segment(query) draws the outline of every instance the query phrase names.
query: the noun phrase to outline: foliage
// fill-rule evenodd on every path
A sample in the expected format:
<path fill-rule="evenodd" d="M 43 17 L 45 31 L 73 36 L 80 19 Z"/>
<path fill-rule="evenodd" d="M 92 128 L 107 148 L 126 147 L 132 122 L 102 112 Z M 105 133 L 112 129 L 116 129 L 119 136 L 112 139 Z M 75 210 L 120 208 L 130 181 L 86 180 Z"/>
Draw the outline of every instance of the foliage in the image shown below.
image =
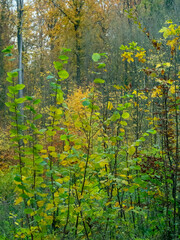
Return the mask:
<path fill-rule="evenodd" d="M 113 91 L 109 93 L 109 86 L 104 79 L 106 63 L 100 62 L 104 56 L 108 62 L 107 53 L 94 53 L 92 59 L 98 76 L 88 88 L 77 88 L 66 96 L 62 89 L 63 84 L 68 82 L 70 75 L 66 69 L 69 59 L 70 49 L 63 49 L 58 61 L 53 62 L 56 72 L 48 75 L 46 79 L 50 81 L 50 95 L 51 103 L 46 107 L 47 111 L 39 113 L 41 100 L 31 96 L 18 97 L 19 91 L 25 88 L 25 84 L 17 84 L 18 69 L 7 73 L 8 95 L 9 101 L 5 103 L 9 109 L 11 120 L 10 138 L 15 151 L 14 158 L 18 163 L 13 173 L 7 171 L 7 175 L 2 173 L 2 181 L 0 190 L 3 196 L 1 203 L 8 198 L 11 209 L 7 225 L 2 233 L 2 237 L 14 239 L 127 239 L 178 239 L 179 215 L 179 156 L 178 122 L 179 110 L 179 96 L 177 58 L 177 54 L 179 50 L 179 27 L 168 21 L 169 26 L 161 30 L 165 37 L 161 42 L 150 38 L 145 29 L 138 25 L 147 36 L 155 50 L 148 52 L 134 42 L 120 47 L 123 62 L 129 65 L 136 72 L 134 86 L 123 86 L 113 85 Z M 139 74 L 146 80 L 143 89 L 139 78 Z M 7 47 L 3 53 L 11 53 L 12 47 Z M 169 55 L 168 59 L 160 52 L 166 50 Z M 71 21 L 78 21 L 73 14 Z M 24 104 L 23 114 L 20 108 Z M 21 210 L 17 214 L 17 206 Z M 13 175 L 14 183 L 10 182 Z M 3 190 L 6 185 L 8 191 Z M 15 196 L 11 191 L 15 189 Z M 7 226 L 11 229 L 8 233 Z M 69 15 L 65 14 L 67 19 Z"/>

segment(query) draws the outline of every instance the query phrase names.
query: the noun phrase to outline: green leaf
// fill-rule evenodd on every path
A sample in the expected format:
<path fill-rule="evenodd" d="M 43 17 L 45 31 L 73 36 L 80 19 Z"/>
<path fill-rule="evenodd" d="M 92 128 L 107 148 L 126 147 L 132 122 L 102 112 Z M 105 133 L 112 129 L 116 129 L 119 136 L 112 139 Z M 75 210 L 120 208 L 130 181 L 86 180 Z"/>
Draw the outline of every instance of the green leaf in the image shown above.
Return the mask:
<path fill-rule="evenodd" d="M 101 56 L 108 58 L 108 55 L 107 57 L 108 53 L 100 53 L 100 57 Z"/>
<path fill-rule="evenodd" d="M 82 102 L 82 105 L 84 106 L 88 106 L 92 103 L 88 100 L 86 100 Z"/>
<path fill-rule="evenodd" d="M 34 97 L 32 96 L 25 96 L 26 100 L 31 100 L 29 101 L 33 100 Z"/>
<path fill-rule="evenodd" d="M 6 80 L 7 81 L 11 83 L 13 83 L 12 78 L 13 77 L 7 77 Z"/>
<path fill-rule="evenodd" d="M 129 114 L 128 112 L 123 112 L 122 117 L 124 119 L 128 119 L 130 115 Z"/>
<path fill-rule="evenodd" d="M 156 134 L 158 132 L 154 129 L 150 129 L 145 132 L 152 134 Z"/>
<path fill-rule="evenodd" d="M 110 119 L 111 121 L 115 121 L 119 119 L 120 117 L 120 115 L 118 111 L 115 111 L 111 117 Z"/>
<path fill-rule="evenodd" d="M 17 182 L 21 182 L 21 177 L 19 176 L 17 176 L 13 179 Z"/>
<path fill-rule="evenodd" d="M 123 45 L 120 45 L 122 46 L 118 48 L 121 50 L 126 50 L 126 47 Z"/>
<path fill-rule="evenodd" d="M 55 70 L 56 69 L 57 70 L 61 70 L 63 66 L 63 64 L 57 61 L 52 63 L 54 63 Z"/>
<path fill-rule="evenodd" d="M 173 23 L 172 19 L 170 19 L 166 21 L 165 24 L 172 24 Z"/>
<path fill-rule="evenodd" d="M 26 214 L 30 214 L 34 211 L 30 208 L 26 208 L 25 210 L 24 208 L 24 213 Z"/>
<path fill-rule="evenodd" d="M 9 57 L 13 56 L 12 55 L 11 53 L 8 53 L 4 56 Z"/>
<path fill-rule="evenodd" d="M 65 55 L 60 55 L 59 58 L 60 60 L 65 61 L 69 59 L 69 57 Z"/>
<path fill-rule="evenodd" d="M 54 90 L 56 91 L 56 89 L 61 89 L 61 86 L 59 84 L 52 82 L 50 82 L 50 85 L 53 89 Z"/>
<path fill-rule="evenodd" d="M 7 96 L 11 97 L 9 98 L 14 98 L 13 94 L 7 93 Z"/>
<path fill-rule="evenodd" d="M 42 101 L 40 99 L 36 99 L 33 103 L 34 105 L 37 104 L 38 104 Z"/>
<path fill-rule="evenodd" d="M 101 58 L 101 55 L 97 53 L 93 53 L 92 58 L 92 59 L 94 62 L 98 62 Z"/>
<path fill-rule="evenodd" d="M 16 88 L 12 86 L 9 86 L 8 89 L 10 93 L 17 94 L 18 93 L 18 89 L 17 91 Z"/>
<path fill-rule="evenodd" d="M 62 90 L 60 89 L 58 89 L 57 92 L 57 104 L 61 104 L 63 101 L 64 100 L 63 95 L 64 94 Z"/>
<path fill-rule="evenodd" d="M 13 103 L 9 102 L 7 102 L 4 104 L 8 107 L 13 107 Z"/>
<path fill-rule="evenodd" d="M 141 167 L 139 166 L 130 166 L 130 169 L 137 170 L 141 170 Z"/>
<path fill-rule="evenodd" d="M 104 63 L 99 63 L 98 66 L 99 69 L 105 67 L 107 65 Z"/>
<path fill-rule="evenodd" d="M 148 133 L 144 133 L 143 136 L 149 136 L 149 134 Z"/>
<path fill-rule="evenodd" d="M 17 77 L 18 76 L 18 72 L 10 72 L 6 74 L 12 78 Z"/>
<path fill-rule="evenodd" d="M 62 48 L 63 51 L 66 52 L 71 52 L 71 49 L 66 48 Z"/>
<path fill-rule="evenodd" d="M 16 58 L 12 58 L 7 61 L 12 61 L 16 60 Z"/>
<path fill-rule="evenodd" d="M 134 182 L 141 185 L 142 183 L 143 185 L 143 182 L 140 177 L 136 177 L 134 180 Z"/>
<path fill-rule="evenodd" d="M 11 73 L 15 73 L 21 71 L 21 69 L 17 68 L 19 69 L 15 69 L 11 71 Z"/>
<path fill-rule="evenodd" d="M 55 181 L 56 186 L 60 188 L 62 187 L 62 183 L 61 185 L 60 183 Z"/>
<path fill-rule="evenodd" d="M 127 126 L 127 122 L 125 121 L 120 121 L 120 124 L 123 126 Z"/>
<path fill-rule="evenodd" d="M 63 140 L 67 140 L 67 135 L 61 135 L 60 139 Z"/>
<path fill-rule="evenodd" d="M 94 81 L 94 83 L 99 84 L 101 84 L 105 82 L 105 80 L 98 78 L 97 77 Z"/>
<path fill-rule="evenodd" d="M 23 84 L 17 84 L 15 87 L 16 90 L 20 90 L 24 89 L 25 85 Z"/>
<path fill-rule="evenodd" d="M 19 104 L 25 102 L 26 98 L 22 97 L 24 98 L 21 98 L 15 99 L 15 103 Z"/>
<path fill-rule="evenodd" d="M 150 179 L 149 175 L 142 175 L 141 178 L 143 180 L 149 180 Z"/>
<path fill-rule="evenodd" d="M 138 140 L 142 142 L 146 140 L 144 137 L 142 137 Z"/>
<path fill-rule="evenodd" d="M 55 77 L 51 75 L 48 75 L 46 78 L 47 80 L 52 79 L 56 78 Z"/>
<path fill-rule="evenodd" d="M 66 80 L 69 76 L 69 73 L 65 70 L 62 70 L 58 72 L 59 77 L 64 80 L 65 78 Z"/>
<path fill-rule="evenodd" d="M 44 147 L 40 144 L 37 144 L 33 146 L 38 150 L 42 150 L 43 148 Z"/>
<path fill-rule="evenodd" d="M 163 33 L 163 36 L 165 39 L 170 35 L 171 31 L 166 27 L 164 27 L 158 32 Z"/>
<path fill-rule="evenodd" d="M 2 50 L 3 53 L 10 53 L 11 51 L 14 47 L 14 45 L 10 45 L 12 46 L 9 46 Z"/>
<path fill-rule="evenodd" d="M 39 114 L 32 119 L 35 120 L 42 118 L 42 114 Z"/>
<path fill-rule="evenodd" d="M 124 107 L 125 106 L 127 108 L 131 107 L 131 103 L 125 103 Z"/>
<path fill-rule="evenodd" d="M 46 132 L 47 129 L 40 129 L 39 132 L 42 133 Z"/>

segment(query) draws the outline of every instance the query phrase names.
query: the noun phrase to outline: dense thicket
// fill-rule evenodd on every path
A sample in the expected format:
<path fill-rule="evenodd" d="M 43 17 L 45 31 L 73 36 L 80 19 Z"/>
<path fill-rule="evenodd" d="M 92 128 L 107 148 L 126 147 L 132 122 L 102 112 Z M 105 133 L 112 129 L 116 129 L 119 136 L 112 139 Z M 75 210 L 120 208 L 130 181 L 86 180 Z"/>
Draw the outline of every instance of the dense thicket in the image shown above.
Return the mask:
<path fill-rule="evenodd" d="M 180 100 L 179 89 L 180 67 L 179 55 L 180 47 L 180 35 L 179 16 L 180 4 L 178 0 L 127 0 L 95 1 L 70 0 L 26 1 L 13 1 L 1 0 L 0 5 L 0 107 L 1 114 L 0 151 L 0 194 L 0 239 L 108 239 L 147 239 L 158 239 L 175 240 L 180 238 L 180 202 L 179 135 L 179 110 Z M 21 49 L 23 50 L 21 64 Z"/>

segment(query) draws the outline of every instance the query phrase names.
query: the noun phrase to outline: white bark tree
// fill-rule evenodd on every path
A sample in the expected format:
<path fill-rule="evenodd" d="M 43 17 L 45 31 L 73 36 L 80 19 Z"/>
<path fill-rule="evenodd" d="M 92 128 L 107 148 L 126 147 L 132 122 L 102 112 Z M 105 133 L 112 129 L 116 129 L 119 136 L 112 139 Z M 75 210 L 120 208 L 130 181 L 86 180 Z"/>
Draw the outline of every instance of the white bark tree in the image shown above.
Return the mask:
<path fill-rule="evenodd" d="M 16 0 L 17 6 L 17 13 L 18 21 L 17 30 L 17 34 L 18 52 L 18 67 L 19 71 L 18 78 L 18 84 L 22 84 L 24 83 L 23 70 L 23 64 L 22 60 L 23 50 L 23 38 L 22 34 L 23 22 L 23 0 Z M 23 111 L 24 103 L 20 104 L 20 109 L 21 119 L 20 121 L 22 124 L 23 120 Z M 23 90 L 19 90 L 19 98 L 22 98 L 23 96 Z"/>

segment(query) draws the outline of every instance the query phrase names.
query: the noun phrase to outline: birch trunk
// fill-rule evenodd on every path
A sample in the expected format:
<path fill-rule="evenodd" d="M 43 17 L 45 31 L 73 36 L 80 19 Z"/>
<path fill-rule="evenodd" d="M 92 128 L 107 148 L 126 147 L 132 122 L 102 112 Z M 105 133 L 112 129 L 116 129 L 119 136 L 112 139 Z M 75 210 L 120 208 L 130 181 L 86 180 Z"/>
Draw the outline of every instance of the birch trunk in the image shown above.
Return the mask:
<path fill-rule="evenodd" d="M 18 19 L 17 34 L 18 52 L 18 67 L 19 71 L 18 78 L 18 84 L 22 84 L 24 83 L 23 70 L 22 56 L 23 48 L 23 40 L 22 33 L 23 15 L 23 0 L 16 0 L 17 4 L 17 13 Z M 20 104 L 20 111 L 21 117 L 20 122 L 23 123 L 23 111 L 24 103 Z M 19 90 L 19 98 L 22 98 L 23 96 L 23 90 Z"/>

